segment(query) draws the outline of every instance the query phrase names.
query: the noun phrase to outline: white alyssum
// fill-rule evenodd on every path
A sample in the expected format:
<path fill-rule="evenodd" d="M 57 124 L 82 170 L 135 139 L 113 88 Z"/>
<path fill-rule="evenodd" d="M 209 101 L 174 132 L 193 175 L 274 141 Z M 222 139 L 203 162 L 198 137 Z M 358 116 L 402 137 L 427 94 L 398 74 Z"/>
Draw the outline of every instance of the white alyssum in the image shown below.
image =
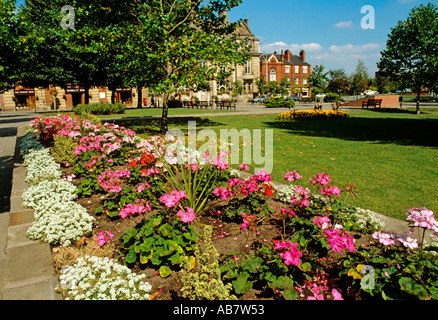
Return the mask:
<path fill-rule="evenodd" d="M 60 201 L 54 198 L 40 200 L 34 212 L 35 220 L 27 232 L 27 237 L 32 240 L 40 240 L 48 243 L 52 245 L 60 245 L 67 246 L 80 240 L 82 236 L 91 234 L 95 218 L 89 215 L 85 208 L 73 201 Z"/>
<path fill-rule="evenodd" d="M 369 210 L 368 209 L 364 209 L 357 207 L 355 207 L 355 212 L 351 213 L 350 218 L 352 221 L 358 224 L 361 230 L 372 232 L 381 231 L 385 228 L 385 223 L 382 221 Z"/>
<path fill-rule="evenodd" d="M 73 184 L 64 179 L 56 179 L 52 180 L 45 180 L 38 183 L 30 187 L 22 193 L 23 206 L 27 208 L 36 208 L 39 202 L 42 200 L 54 199 L 60 202 L 63 201 L 75 200 L 77 197 L 76 193 L 77 187 Z"/>
<path fill-rule="evenodd" d="M 144 281 L 146 275 L 138 275 L 134 273 L 128 268 L 107 257 L 85 256 L 77 259 L 74 265 L 63 269 L 59 278 L 60 282 L 58 289 L 63 294 L 66 299 L 81 300 L 149 300 L 149 294 L 152 288 L 148 282 Z"/>
<path fill-rule="evenodd" d="M 48 180 L 59 179 L 63 173 L 60 170 L 60 164 L 58 164 L 50 154 L 50 149 L 44 148 L 43 149 L 30 151 L 24 158 L 24 165 L 27 166 L 26 171 L 26 175 L 25 182 L 32 184 L 36 184 L 44 180 Z"/>

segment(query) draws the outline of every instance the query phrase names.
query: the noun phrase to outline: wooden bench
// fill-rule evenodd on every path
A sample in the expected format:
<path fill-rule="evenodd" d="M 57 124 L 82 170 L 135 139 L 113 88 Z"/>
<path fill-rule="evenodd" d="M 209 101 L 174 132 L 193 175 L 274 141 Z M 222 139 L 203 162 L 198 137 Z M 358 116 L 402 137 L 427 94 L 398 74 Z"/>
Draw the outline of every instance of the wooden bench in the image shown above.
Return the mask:
<path fill-rule="evenodd" d="M 314 108 L 314 110 L 322 110 L 322 105 L 315 105 Z"/>
<path fill-rule="evenodd" d="M 227 101 L 217 101 L 216 104 L 216 109 L 225 109 L 230 110 L 232 107 L 235 111 L 236 109 L 236 104 L 235 102 Z"/>
<path fill-rule="evenodd" d="M 211 102 L 205 101 L 198 101 L 196 104 L 197 108 L 201 109 L 205 108 L 206 109 L 211 108 L 212 110 L 213 104 Z"/>
<path fill-rule="evenodd" d="M 194 108 L 194 106 L 192 102 L 190 101 L 182 101 L 183 108 L 185 107 L 190 108 Z"/>
<path fill-rule="evenodd" d="M 381 107 L 382 99 L 369 99 L 362 102 L 362 110 L 365 106 L 368 109 L 369 106 L 374 106 L 374 108 L 378 108 L 377 107 L 381 109 Z"/>

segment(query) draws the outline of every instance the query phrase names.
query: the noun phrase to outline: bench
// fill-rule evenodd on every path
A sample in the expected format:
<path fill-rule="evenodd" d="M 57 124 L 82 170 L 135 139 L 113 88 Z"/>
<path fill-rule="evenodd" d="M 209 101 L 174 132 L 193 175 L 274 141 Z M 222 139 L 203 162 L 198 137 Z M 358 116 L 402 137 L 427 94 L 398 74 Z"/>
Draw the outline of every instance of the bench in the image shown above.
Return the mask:
<path fill-rule="evenodd" d="M 227 101 L 217 101 L 216 104 L 216 109 L 222 109 L 220 110 L 227 108 L 225 109 L 230 110 L 231 108 L 235 108 L 233 109 L 236 110 L 236 104 L 235 102 Z"/>
<path fill-rule="evenodd" d="M 362 110 L 365 106 L 368 109 L 369 106 L 374 106 L 374 108 L 380 107 L 378 108 L 382 109 L 381 108 L 382 99 L 369 99 L 362 102 Z"/>
<path fill-rule="evenodd" d="M 190 108 L 194 108 L 194 106 L 192 102 L 190 101 L 182 101 L 183 108 L 185 107 Z"/>
<path fill-rule="evenodd" d="M 314 108 L 314 110 L 322 110 L 322 105 L 315 105 Z"/>
<path fill-rule="evenodd" d="M 213 106 L 212 102 L 204 101 L 198 101 L 196 104 L 197 108 L 201 109 L 206 108 L 204 109 L 211 108 L 211 110 Z"/>

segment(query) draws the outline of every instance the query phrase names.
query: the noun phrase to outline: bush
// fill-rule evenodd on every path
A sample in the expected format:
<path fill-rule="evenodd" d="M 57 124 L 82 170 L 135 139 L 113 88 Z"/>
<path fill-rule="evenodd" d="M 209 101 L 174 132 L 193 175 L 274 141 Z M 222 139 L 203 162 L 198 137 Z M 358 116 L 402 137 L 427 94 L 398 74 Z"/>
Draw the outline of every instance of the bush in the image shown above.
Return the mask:
<path fill-rule="evenodd" d="M 345 102 L 345 101 L 339 94 L 335 93 L 329 93 L 331 92 L 327 93 L 324 99 L 324 102 L 329 102 L 340 101 Z"/>
<path fill-rule="evenodd" d="M 283 107 L 292 108 L 296 105 L 295 104 L 294 100 L 280 97 L 279 98 L 275 98 L 266 100 L 265 102 L 265 106 L 269 108 L 278 108 Z"/>
<path fill-rule="evenodd" d="M 66 136 L 59 135 L 56 136 L 53 148 L 51 150 L 51 154 L 55 159 L 59 163 L 65 165 L 74 163 L 77 157 L 74 152 L 78 143 L 74 141 L 73 138 Z"/>
<path fill-rule="evenodd" d="M 125 113 L 126 107 L 125 105 L 121 103 L 113 104 L 104 103 L 101 103 L 97 104 L 80 104 L 76 106 L 73 108 L 73 112 L 77 115 L 81 115 L 89 113 L 90 114 L 97 115 L 120 114 L 121 114 Z"/>
<path fill-rule="evenodd" d="M 297 120 L 318 119 L 336 119 L 349 118 L 349 114 L 345 112 L 340 111 L 326 110 L 297 110 L 299 111 L 285 112 L 279 114 L 277 120 Z"/>

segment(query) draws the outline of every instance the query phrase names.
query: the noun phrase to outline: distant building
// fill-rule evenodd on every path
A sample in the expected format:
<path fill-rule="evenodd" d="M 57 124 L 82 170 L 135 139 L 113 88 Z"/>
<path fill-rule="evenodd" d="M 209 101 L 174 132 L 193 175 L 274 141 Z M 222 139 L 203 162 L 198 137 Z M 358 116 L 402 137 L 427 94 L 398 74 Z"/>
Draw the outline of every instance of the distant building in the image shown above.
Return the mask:
<path fill-rule="evenodd" d="M 260 77 L 266 80 L 267 82 L 272 81 L 276 81 L 280 82 L 283 78 L 289 79 L 292 87 L 290 95 L 297 95 L 301 97 L 310 97 L 311 93 L 308 82 L 308 78 L 311 73 L 311 65 L 305 61 L 305 51 L 301 49 L 299 56 L 293 55 L 289 49 L 288 49 L 278 54 L 277 52 L 266 54 L 262 54 L 260 57 Z"/>

